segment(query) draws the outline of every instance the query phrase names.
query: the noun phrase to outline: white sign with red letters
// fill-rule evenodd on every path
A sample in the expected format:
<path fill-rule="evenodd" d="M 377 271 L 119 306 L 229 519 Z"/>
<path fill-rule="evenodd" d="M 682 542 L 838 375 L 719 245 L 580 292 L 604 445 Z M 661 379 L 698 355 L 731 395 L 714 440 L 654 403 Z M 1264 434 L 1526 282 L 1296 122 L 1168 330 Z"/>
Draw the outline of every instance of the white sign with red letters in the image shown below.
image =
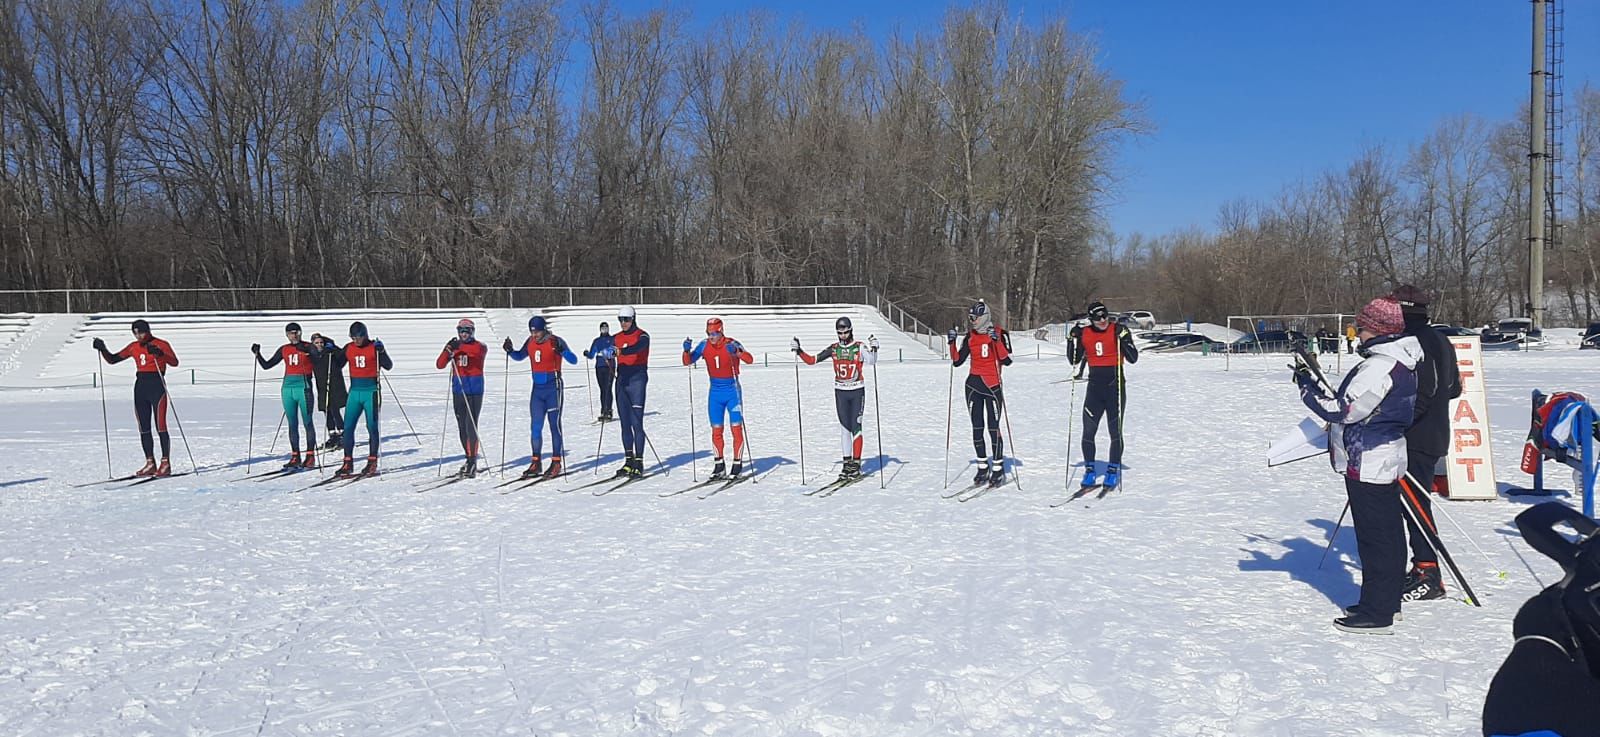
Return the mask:
<path fill-rule="evenodd" d="M 1448 484 L 1447 496 L 1452 499 L 1482 500 L 1497 498 L 1496 475 L 1491 451 L 1490 426 L 1487 409 L 1480 337 L 1476 336 L 1450 336 L 1456 354 L 1461 386 L 1461 395 L 1452 401 L 1450 407 L 1451 440 L 1447 456 Z"/>

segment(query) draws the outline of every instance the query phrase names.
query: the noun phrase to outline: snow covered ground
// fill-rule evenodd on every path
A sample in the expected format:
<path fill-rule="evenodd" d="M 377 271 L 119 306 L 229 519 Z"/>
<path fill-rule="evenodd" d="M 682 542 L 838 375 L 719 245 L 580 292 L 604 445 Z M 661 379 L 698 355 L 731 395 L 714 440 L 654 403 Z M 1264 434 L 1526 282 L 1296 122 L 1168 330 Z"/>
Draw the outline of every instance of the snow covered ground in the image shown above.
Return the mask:
<path fill-rule="evenodd" d="M 1510 618 L 1525 598 L 1555 579 L 1556 568 L 1525 546 L 1509 523 L 1527 500 L 1447 503 L 1443 536 L 1487 605 L 1480 610 L 1451 600 L 1410 606 L 1394 637 L 1340 635 L 1328 623 L 1356 594 L 1359 567 L 1348 527 L 1319 571 L 1324 541 L 1344 502 L 1339 480 L 1318 460 L 1267 470 L 1264 447 L 1302 416 L 1282 356 L 1219 358 L 1155 355 L 1129 369 L 1127 486 L 1102 500 L 1050 509 L 1066 482 L 1069 386 L 1061 359 L 1021 360 L 1006 376 L 1022 489 L 1010 486 L 966 504 L 942 498 L 948 367 L 934 362 L 881 366 L 886 490 L 873 478 L 825 499 L 802 496 L 793 367 L 753 367 L 743 378 L 759 479 L 708 498 L 658 495 L 690 485 L 689 387 L 704 402 L 704 373 L 653 368 L 648 423 L 656 448 L 674 470 L 602 497 L 581 489 L 597 439 L 580 374 L 568 386 L 567 438 L 581 472 L 572 479 L 502 496 L 492 478 L 414 493 L 436 470 L 444 377 L 398 378 L 393 386 L 421 437 L 412 438 L 394 402 L 386 404 L 384 477 L 295 493 L 315 477 L 244 482 L 249 383 L 173 385 L 178 410 L 203 473 L 135 486 L 71 486 L 107 476 L 97 389 L 0 391 L 12 429 L 0 441 L 0 733 L 11 735 L 1089 735 L 1473 735 L 1489 678 L 1510 646 Z M 1515 466 L 1531 387 L 1588 391 L 1598 356 L 1570 349 L 1486 357 L 1499 479 L 1525 484 Z M 806 473 L 812 487 L 833 472 L 839 444 L 826 367 L 802 367 Z M 110 387 L 113 471 L 127 474 L 140 463 L 126 384 Z M 256 410 L 253 473 L 280 462 L 266 452 L 278 414 L 275 383 L 263 384 Z M 526 457 L 526 377 L 511 376 L 510 455 Z M 972 445 L 958 395 L 949 472 L 963 476 Z M 502 404 L 498 374 L 484 414 L 486 445 L 498 461 Z M 700 478 L 707 472 L 704 409 L 693 409 Z M 620 460 L 610 428 L 602 457 L 606 473 Z M 877 446 L 869 403 L 867 453 Z M 445 463 L 460 462 L 450 438 Z"/>

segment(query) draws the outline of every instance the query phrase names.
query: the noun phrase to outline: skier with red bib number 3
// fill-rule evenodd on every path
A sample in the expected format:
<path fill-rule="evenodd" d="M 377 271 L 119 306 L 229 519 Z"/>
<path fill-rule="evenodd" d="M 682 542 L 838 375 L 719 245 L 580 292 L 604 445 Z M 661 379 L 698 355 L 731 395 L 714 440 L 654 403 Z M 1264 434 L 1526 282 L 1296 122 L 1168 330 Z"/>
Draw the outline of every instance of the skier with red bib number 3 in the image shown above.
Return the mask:
<path fill-rule="evenodd" d="M 842 430 L 843 467 L 838 482 L 847 482 L 862 477 L 861 462 L 863 446 L 863 420 L 865 404 L 865 384 L 863 376 L 863 365 L 876 365 L 878 342 L 871 337 L 865 345 L 853 338 L 853 325 L 847 316 L 836 319 L 837 341 L 813 356 L 804 352 L 797 337 L 791 339 L 791 349 L 805 364 L 814 365 L 825 359 L 831 359 L 834 370 L 836 411 Z"/>
<path fill-rule="evenodd" d="M 452 402 L 458 425 L 458 432 L 466 461 L 456 475 L 465 478 L 475 478 L 480 447 L 478 424 L 484 397 L 484 370 L 488 348 L 484 343 L 475 340 L 475 323 L 470 319 L 462 318 L 456 326 L 457 336 L 447 342 L 436 361 L 436 369 L 451 367 Z"/>
<path fill-rule="evenodd" d="M 1091 324 L 1073 329 L 1068 351 L 1074 365 L 1087 364 L 1089 373 L 1083 408 L 1083 433 L 1081 445 L 1085 470 L 1081 485 L 1085 489 L 1103 485 L 1109 490 L 1119 487 L 1124 443 L 1122 426 L 1126 400 L 1126 388 L 1122 367 L 1124 362 L 1131 364 L 1138 361 L 1138 352 L 1129 329 L 1112 321 L 1107 306 L 1097 301 L 1090 304 L 1088 312 Z M 1110 437 L 1110 456 L 1103 477 L 1098 477 L 1095 465 L 1095 439 L 1101 418 L 1106 418 Z"/>
<path fill-rule="evenodd" d="M 715 453 L 714 466 L 710 479 L 737 478 L 742 472 L 742 452 L 744 441 L 742 407 L 742 397 L 737 379 L 740 361 L 747 364 L 753 363 L 753 355 L 743 349 L 740 343 L 727 337 L 723 331 L 723 321 L 713 316 L 706 323 L 706 338 L 697 345 L 689 338 L 684 339 L 682 360 L 685 366 L 704 360 L 709 378 L 708 410 L 711 427 L 711 440 Z M 727 472 L 724 461 L 724 421 L 731 426 L 733 448 L 731 472 Z"/>
<path fill-rule="evenodd" d="M 971 420 L 977 470 L 973 486 L 999 487 L 1005 483 L 1006 474 L 1003 444 L 1000 425 L 1004 399 L 1001 387 L 1001 369 L 1011 364 L 1009 333 L 994 324 L 986 304 L 980 300 L 968 310 L 969 329 L 958 349 L 956 331 L 951 329 L 946 336 L 952 365 L 959 366 L 969 362 L 969 374 L 964 385 L 966 402 Z M 985 452 L 986 435 L 990 452 Z"/>
<path fill-rule="evenodd" d="M 91 343 L 107 364 L 115 364 L 127 359 L 136 360 L 136 379 L 134 387 L 134 401 L 142 448 L 146 458 L 146 464 L 134 474 L 141 477 L 171 475 L 170 456 L 170 439 L 166 418 L 168 402 L 163 376 L 167 367 L 176 367 L 179 363 L 175 353 L 167 342 L 152 335 L 148 322 L 138 318 L 131 325 L 135 340 L 117 353 L 110 353 L 103 340 L 96 338 Z M 155 461 L 152 424 L 160 440 L 161 458 L 159 464 Z"/>

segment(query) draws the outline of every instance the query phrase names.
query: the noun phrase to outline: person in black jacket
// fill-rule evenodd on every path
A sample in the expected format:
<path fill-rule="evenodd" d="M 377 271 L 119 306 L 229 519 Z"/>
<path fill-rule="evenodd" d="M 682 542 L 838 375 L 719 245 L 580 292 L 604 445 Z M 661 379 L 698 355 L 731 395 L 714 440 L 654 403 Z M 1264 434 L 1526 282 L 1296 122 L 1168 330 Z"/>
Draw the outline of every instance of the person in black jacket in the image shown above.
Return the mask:
<path fill-rule="evenodd" d="M 1438 462 L 1447 453 L 1450 437 L 1450 404 L 1461 392 L 1456 355 L 1448 337 L 1431 327 L 1427 310 L 1430 300 L 1425 292 L 1413 285 L 1401 285 L 1389 296 L 1400 302 L 1407 335 L 1416 337 L 1425 355 L 1416 368 L 1417 388 L 1413 424 L 1406 433 L 1409 477 L 1423 488 L 1404 487 L 1402 492 L 1412 496 L 1421 510 L 1423 523 L 1433 525 L 1430 492 Z M 1403 584 L 1402 601 L 1434 600 L 1445 595 L 1436 555 L 1423 533 L 1408 515 L 1406 523 L 1412 554 L 1412 567 Z"/>
<path fill-rule="evenodd" d="M 328 439 L 323 448 L 327 450 L 343 449 L 342 437 L 344 426 L 342 411 L 349 397 L 343 372 L 346 359 L 342 348 L 334 340 L 318 333 L 312 335 L 312 342 L 320 351 L 313 363 L 318 410 L 325 413 Z"/>

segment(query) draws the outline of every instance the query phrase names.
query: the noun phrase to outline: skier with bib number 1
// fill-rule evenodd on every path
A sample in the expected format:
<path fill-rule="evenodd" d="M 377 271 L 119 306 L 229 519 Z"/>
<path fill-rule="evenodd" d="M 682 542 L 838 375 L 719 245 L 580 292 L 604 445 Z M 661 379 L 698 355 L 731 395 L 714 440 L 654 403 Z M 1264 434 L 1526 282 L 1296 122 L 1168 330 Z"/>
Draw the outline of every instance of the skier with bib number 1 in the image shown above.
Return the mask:
<path fill-rule="evenodd" d="M 742 472 L 742 451 L 744 444 L 742 397 L 737 378 L 740 370 L 739 363 L 751 364 L 754 356 L 743 349 L 741 343 L 724 335 L 722 319 L 713 316 L 706 323 L 706 338 L 697 344 L 687 337 L 683 343 L 683 363 L 687 366 L 699 361 L 704 361 L 710 381 L 707 403 L 711 429 L 711 438 L 715 456 L 711 480 L 739 477 Z M 730 426 L 732 437 L 732 457 L 731 472 L 724 464 L 724 422 Z"/>

